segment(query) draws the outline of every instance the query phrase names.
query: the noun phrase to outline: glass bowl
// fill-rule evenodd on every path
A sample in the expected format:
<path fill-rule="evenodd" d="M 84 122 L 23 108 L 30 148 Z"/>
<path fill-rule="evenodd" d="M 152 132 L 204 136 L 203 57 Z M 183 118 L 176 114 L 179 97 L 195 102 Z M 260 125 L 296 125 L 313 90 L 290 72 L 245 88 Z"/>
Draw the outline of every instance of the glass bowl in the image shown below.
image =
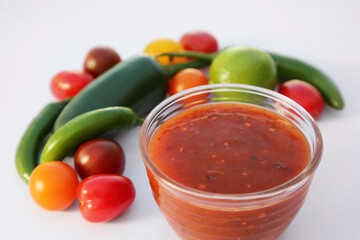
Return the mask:
<path fill-rule="evenodd" d="M 254 86 L 237 84 L 213 84 L 189 89 L 168 98 L 159 104 L 146 118 L 140 133 L 140 149 L 154 197 L 161 211 L 174 231 L 183 239 L 203 239 L 210 240 L 227 239 L 276 239 L 283 233 L 294 218 L 304 203 L 312 178 L 321 158 L 322 152 L 322 140 L 320 131 L 314 119 L 299 105 L 290 99 L 274 91 Z M 156 130 L 167 120 L 185 110 L 199 105 L 210 104 L 217 102 L 228 102 L 254 105 L 268 109 L 279 114 L 295 125 L 306 137 L 310 150 L 310 161 L 306 168 L 299 174 L 291 180 L 273 188 L 257 192 L 242 194 L 234 194 L 212 193 L 198 190 L 181 184 L 175 181 L 162 172 L 153 162 L 149 153 L 149 145 Z"/>

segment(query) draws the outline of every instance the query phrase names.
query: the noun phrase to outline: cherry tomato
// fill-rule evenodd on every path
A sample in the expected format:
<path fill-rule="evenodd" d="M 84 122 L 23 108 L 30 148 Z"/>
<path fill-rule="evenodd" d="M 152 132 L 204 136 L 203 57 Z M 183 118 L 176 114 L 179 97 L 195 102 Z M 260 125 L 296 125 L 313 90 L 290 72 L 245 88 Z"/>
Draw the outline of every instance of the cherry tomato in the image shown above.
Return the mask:
<path fill-rule="evenodd" d="M 168 91 L 169 95 L 173 95 L 184 90 L 194 87 L 208 84 L 208 80 L 205 74 L 200 70 L 191 68 L 187 68 L 178 72 L 170 81 L 169 84 L 169 89 Z"/>
<path fill-rule="evenodd" d="M 34 169 L 30 177 L 29 184 L 30 193 L 32 197 L 39 206 L 45 209 L 50 210 L 62 210 L 68 207 L 75 200 L 76 196 L 76 190 L 79 183 L 78 178 L 75 172 L 72 167 L 65 163 L 60 161 L 54 161 L 41 164 Z"/>
<path fill-rule="evenodd" d="M 103 46 L 99 46 L 92 49 L 90 51 L 87 55 L 85 60 L 84 63 L 84 71 L 85 71 L 96 77 L 107 71 L 109 69 L 118 63 L 121 62 L 121 59 L 117 52 L 111 48 Z"/>
<path fill-rule="evenodd" d="M 311 114 L 314 119 L 316 119 L 320 116 L 324 109 L 325 105 L 324 101 L 319 91 L 315 87 L 308 83 L 304 81 L 296 80 L 292 80 L 282 83 L 279 87 L 278 92 L 288 97 L 296 102 L 300 105 Z"/>
<path fill-rule="evenodd" d="M 130 207 L 135 198 L 135 189 L 133 183 L 127 178 L 123 176 L 114 174 L 98 174 L 87 178 L 80 183 L 77 190 L 77 197 L 80 202 L 79 208 L 82 215 L 87 221 L 94 222 L 106 222 L 118 216 Z"/>
<path fill-rule="evenodd" d="M 184 51 L 184 49 L 182 45 L 178 42 L 171 39 L 158 39 L 149 43 L 146 47 L 144 51 L 146 53 L 150 55 L 154 56 L 158 55 L 162 53 L 173 52 L 179 52 Z M 182 63 L 187 61 L 187 57 L 175 57 L 171 58 L 167 56 L 160 56 L 162 57 L 157 57 L 157 60 L 160 64 L 165 65 L 175 64 Z"/>
<path fill-rule="evenodd" d="M 218 44 L 216 39 L 209 33 L 202 31 L 193 31 L 195 32 L 190 32 L 183 35 L 181 38 L 180 42 L 183 46 L 185 50 L 191 51 L 195 51 L 207 53 L 210 53 L 218 51 Z"/>
<path fill-rule="evenodd" d="M 51 83 L 50 87 L 53 94 L 57 99 L 62 100 L 66 99 L 67 98 L 73 97 L 88 84 L 95 79 L 94 78 L 93 76 L 85 72 L 63 71 L 54 76 L 51 82 Z"/>
<path fill-rule="evenodd" d="M 116 142 L 112 140 L 108 139 L 97 139 L 84 142 L 77 150 L 74 158 L 75 168 L 80 177 L 84 179 L 92 175 L 104 173 L 122 174 L 124 170 L 125 166 L 125 155 L 123 150 L 120 145 Z"/>

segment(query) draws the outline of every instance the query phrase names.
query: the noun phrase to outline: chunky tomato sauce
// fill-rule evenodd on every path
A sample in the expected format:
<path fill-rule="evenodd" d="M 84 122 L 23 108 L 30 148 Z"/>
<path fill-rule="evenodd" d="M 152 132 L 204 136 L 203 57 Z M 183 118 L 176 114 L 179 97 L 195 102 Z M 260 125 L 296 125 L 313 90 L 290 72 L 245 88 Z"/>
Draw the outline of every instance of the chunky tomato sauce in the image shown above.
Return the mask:
<path fill-rule="evenodd" d="M 153 135 L 148 149 L 151 159 L 162 172 L 179 183 L 204 192 L 230 194 L 252 193 L 276 187 L 294 178 L 308 165 L 311 155 L 307 140 L 298 128 L 276 113 L 262 108 L 244 104 L 234 103 L 213 103 L 187 109 L 168 120 L 157 129 Z M 311 182 L 312 175 L 299 186 L 294 186 L 286 191 L 248 199 L 240 197 L 228 199 L 216 198 L 210 193 L 207 198 L 182 192 L 160 181 L 158 176 L 148 169 L 148 175 L 155 199 L 168 222 L 180 237 L 187 240 L 213 240 L 217 239 L 226 240 L 273 240 L 278 238 L 285 230 L 300 209 L 304 201 Z"/>
<path fill-rule="evenodd" d="M 287 182 L 299 174 L 308 164 L 310 160 L 310 150 L 306 139 L 299 129 L 284 118 L 276 113 L 266 109 L 245 104 L 229 103 L 214 103 L 188 109 L 166 121 L 155 133 L 151 141 L 149 151 L 151 159 L 160 170 L 172 179 L 186 186 L 203 191 L 215 193 L 247 193 L 256 192 L 272 188 Z"/>

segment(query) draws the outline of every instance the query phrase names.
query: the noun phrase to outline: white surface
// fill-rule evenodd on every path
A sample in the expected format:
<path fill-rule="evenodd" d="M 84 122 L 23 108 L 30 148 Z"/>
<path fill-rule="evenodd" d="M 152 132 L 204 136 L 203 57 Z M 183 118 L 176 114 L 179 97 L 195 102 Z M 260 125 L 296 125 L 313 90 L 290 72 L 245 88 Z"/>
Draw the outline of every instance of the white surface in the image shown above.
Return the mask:
<path fill-rule="evenodd" d="M 193 0 L 177 1 L 115 1 L 10 1 L 0 0 L 0 54 L 1 84 L 0 90 L 1 122 L 1 172 L 0 176 L 1 196 L 0 239 L 110 239 L 133 240 L 139 239 L 174 240 L 178 239 L 163 218 L 152 197 L 138 148 L 139 129 L 135 129 L 118 139 L 126 151 L 127 163 L 125 175 L 132 179 L 137 191 L 137 197 L 131 208 L 122 216 L 106 224 L 91 224 L 82 219 L 76 203 L 68 210 L 61 212 L 49 212 L 41 209 L 31 200 L 27 187 L 17 174 L 14 164 L 15 150 L 22 134 L 32 119 L 46 103 L 54 100 L 49 90 L 49 79 L 60 70 L 81 69 L 84 57 L 90 48 L 99 44 L 112 46 L 120 53 L 123 59 L 141 52 L 147 43 L 155 38 L 166 37 L 177 39 L 186 31 L 200 29 L 212 32 L 218 39 L 221 46 L 235 45 L 249 45 L 294 56 L 316 65 L 332 77 L 341 88 L 347 107 L 339 112 L 328 108 L 318 122 L 322 131 L 325 145 L 323 158 L 315 177 L 305 205 L 281 239 L 298 240 L 316 240 L 359 239 L 360 191 L 359 177 L 360 171 L 360 113 L 359 100 L 360 78 L 359 70 L 360 42 L 360 1 L 228 1 L 197 1 Z"/>

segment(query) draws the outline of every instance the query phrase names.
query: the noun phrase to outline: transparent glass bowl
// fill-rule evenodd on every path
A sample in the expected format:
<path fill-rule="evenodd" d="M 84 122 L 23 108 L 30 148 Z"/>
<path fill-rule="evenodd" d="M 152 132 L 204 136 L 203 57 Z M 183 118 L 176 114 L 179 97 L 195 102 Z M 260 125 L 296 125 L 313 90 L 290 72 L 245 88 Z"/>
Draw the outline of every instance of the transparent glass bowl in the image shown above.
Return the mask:
<path fill-rule="evenodd" d="M 182 239 L 204 239 L 208 240 L 229 239 L 277 239 L 286 229 L 302 206 L 306 197 L 314 172 L 320 161 L 322 153 L 322 139 L 318 126 L 311 116 L 298 104 L 284 96 L 270 90 L 249 85 L 233 84 L 213 84 L 194 88 L 184 91 L 165 100 L 156 107 L 147 117 L 142 127 L 140 135 L 140 149 L 154 197 L 160 209 L 170 225 Z M 274 188 L 259 192 L 244 194 L 220 194 L 201 191 L 182 185 L 165 175 L 152 161 L 148 151 L 152 137 L 159 126 L 173 116 L 193 106 L 212 103 L 214 102 L 236 102 L 256 105 L 273 111 L 285 117 L 302 131 L 308 142 L 311 154 L 311 159 L 308 165 L 301 173 L 291 180 Z"/>

